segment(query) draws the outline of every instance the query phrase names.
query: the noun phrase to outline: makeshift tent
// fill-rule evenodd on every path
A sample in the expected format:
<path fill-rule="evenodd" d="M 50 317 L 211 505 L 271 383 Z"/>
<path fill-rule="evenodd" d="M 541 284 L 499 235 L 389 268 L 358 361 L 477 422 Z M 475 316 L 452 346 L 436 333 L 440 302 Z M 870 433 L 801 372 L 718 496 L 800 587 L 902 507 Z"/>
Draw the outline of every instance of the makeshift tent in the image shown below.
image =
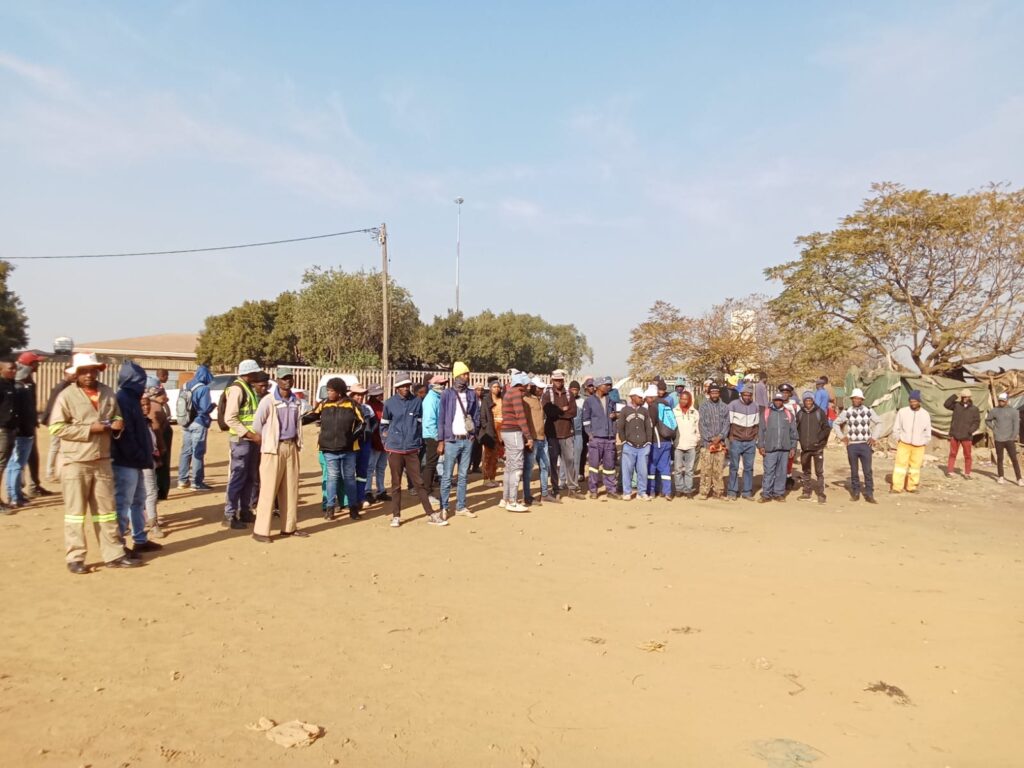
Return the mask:
<path fill-rule="evenodd" d="M 958 395 L 961 390 L 970 389 L 974 403 L 981 412 L 981 425 L 976 434 L 985 434 L 984 419 L 991 405 L 989 389 L 986 383 L 967 383 L 946 377 L 911 375 L 886 370 L 876 374 L 864 374 L 855 366 L 846 373 L 845 388 L 848 393 L 858 387 L 864 391 L 865 403 L 874 409 L 882 420 L 882 435 L 887 437 L 891 433 L 897 411 L 908 404 L 910 390 L 921 390 L 922 406 L 931 416 L 933 433 L 947 438 L 952 412 L 944 407 L 949 395 Z M 849 407 L 849 398 L 844 401 Z"/>

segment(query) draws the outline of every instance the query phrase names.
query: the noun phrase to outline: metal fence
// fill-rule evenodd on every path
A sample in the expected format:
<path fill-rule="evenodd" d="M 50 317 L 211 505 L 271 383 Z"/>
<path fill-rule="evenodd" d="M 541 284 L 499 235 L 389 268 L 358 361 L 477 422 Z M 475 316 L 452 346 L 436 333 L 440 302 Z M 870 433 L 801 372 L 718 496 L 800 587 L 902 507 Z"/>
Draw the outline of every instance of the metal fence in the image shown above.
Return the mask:
<path fill-rule="evenodd" d="M 382 384 L 386 394 L 391 394 L 395 382 L 408 377 L 415 382 L 425 381 L 437 374 L 450 375 L 450 371 L 430 370 L 413 371 L 397 369 L 385 371 L 378 369 L 347 370 L 306 366 L 291 366 L 294 377 L 294 386 L 304 390 L 315 400 L 317 385 L 324 375 L 353 375 L 363 384 Z M 48 358 L 40 363 L 35 375 L 38 407 L 42 410 L 54 386 L 63 379 L 65 369 L 70 363 L 70 357 Z M 118 373 L 123 359 L 101 358 L 108 366 L 99 376 L 100 381 L 116 389 Z M 508 379 L 507 373 L 470 372 L 470 382 L 472 386 L 485 385 L 488 379 L 496 376 L 504 382 Z M 173 388 L 186 382 L 190 376 L 187 372 L 180 375 L 179 381 L 168 381 L 168 388 Z M 166 366 L 151 365 L 149 360 L 136 361 L 148 370 Z M 175 367 L 179 371 L 187 365 L 188 369 L 194 370 L 195 364 L 184 364 L 179 361 Z M 273 377 L 277 366 L 264 369 Z M 548 382 L 549 376 L 541 374 L 540 379 Z"/>

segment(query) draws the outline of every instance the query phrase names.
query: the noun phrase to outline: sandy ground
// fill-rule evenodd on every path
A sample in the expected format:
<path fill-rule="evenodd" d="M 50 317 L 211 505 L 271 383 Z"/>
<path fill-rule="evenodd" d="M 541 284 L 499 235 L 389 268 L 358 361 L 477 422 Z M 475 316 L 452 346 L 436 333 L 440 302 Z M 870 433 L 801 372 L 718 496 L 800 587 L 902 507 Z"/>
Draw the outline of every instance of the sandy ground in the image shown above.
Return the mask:
<path fill-rule="evenodd" d="M 306 446 L 301 521 L 312 537 L 258 545 L 244 533 L 219 527 L 223 494 L 178 492 L 160 509 L 170 535 L 142 569 L 71 576 L 63 566 L 61 502 L 40 502 L 1 521 L 3 620 L 0 630 L 0 764 L 7 766 L 621 766 L 939 766 L 1020 766 L 1019 728 L 1024 709 L 1024 585 L 1021 542 L 1021 488 L 996 485 L 985 463 L 972 484 L 927 468 L 923 491 L 916 497 L 880 495 L 880 505 L 852 504 L 843 490 L 844 452 L 828 450 L 829 505 L 682 501 L 645 503 L 574 501 L 522 514 L 505 513 L 474 476 L 469 500 L 480 518 L 430 528 L 407 500 L 407 525 L 393 531 L 377 508 L 363 521 L 324 522 L 319 515 L 319 473 L 312 447 Z M 326 734 L 309 748 L 286 750 L 245 726 L 261 717 L 319 723 Z M 226 472 L 224 436 L 212 436 L 208 481 L 222 490 Z M 864 689 L 881 682 L 901 689 L 908 701 Z M 892 463 L 876 458 L 876 473 L 884 477 Z M 100 562 L 92 534 L 89 563 Z"/>

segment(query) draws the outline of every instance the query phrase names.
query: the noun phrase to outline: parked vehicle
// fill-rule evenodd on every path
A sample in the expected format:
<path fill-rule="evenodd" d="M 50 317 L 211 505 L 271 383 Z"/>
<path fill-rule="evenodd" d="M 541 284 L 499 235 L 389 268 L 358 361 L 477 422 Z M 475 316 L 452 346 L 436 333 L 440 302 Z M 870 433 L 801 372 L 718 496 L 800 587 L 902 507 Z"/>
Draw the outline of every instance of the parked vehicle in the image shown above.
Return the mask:
<path fill-rule="evenodd" d="M 211 417 L 214 422 L 218 418 L 217 405 L 223 392 L 236 378 L 236 374 L 219 374 L 214 377 L 210 385 L 210 394 L 214 407 Z M 176 424 L 176 405 L 180 389 L 167 389 L 168 401 L 171 412 L 170 421 Z M 307 397 L 305 390 L 296 388 L 292 391 L 302 402 L 302 414 L 313 408 Z M 270 392 L 273 392 L 276 387 L 276 382 L 271 382 Z"/>

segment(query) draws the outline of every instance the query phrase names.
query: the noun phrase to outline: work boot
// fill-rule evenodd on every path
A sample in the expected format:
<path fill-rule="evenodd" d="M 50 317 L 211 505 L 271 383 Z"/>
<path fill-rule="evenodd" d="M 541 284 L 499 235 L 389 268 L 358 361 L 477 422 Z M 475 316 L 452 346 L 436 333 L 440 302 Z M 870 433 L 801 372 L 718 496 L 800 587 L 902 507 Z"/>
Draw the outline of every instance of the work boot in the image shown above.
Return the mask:
<path fill-rule="evenodd" d="M 330 521 L 334 520 L 336 515 L 336 509 L 333 507 L 328 507 L 324 514 L 324 519 Z"/>

